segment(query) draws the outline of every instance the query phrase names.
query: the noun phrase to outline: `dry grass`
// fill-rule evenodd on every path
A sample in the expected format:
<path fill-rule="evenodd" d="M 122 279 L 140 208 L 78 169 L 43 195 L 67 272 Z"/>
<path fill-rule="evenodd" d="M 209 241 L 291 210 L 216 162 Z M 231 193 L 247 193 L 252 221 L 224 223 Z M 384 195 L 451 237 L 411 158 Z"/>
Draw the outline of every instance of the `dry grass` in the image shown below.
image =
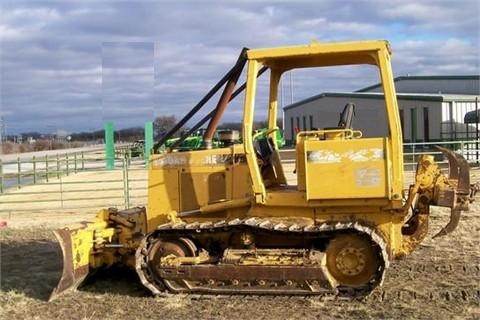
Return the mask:
<path fill-rule="evenodd" d="M 40 227 L 15 229 L 3 229 L 0 233 L 2 245 L 2 260 L 0 302 L 3 318 L 16 319 L 137 319 L 148 318 L 177 319 L 208 318 L 227 319 L 242 316 L 254 319 L 301 319 L 392 318 L 396 319 L 413 318 L 425 319 L 429 318 L 460 319 L 480 317 L 479 298 L 480 255 L 478 249 L 479 214 L 466 214 L 458 233 L 435 242 L 430 240 L 409 258 L 394 264 L 389 271 L 384 286 L 364 301 L 327 301 L 313 297 L 249 297 L 235 296 L 231 297 L 170 295 L 154 298 L 139 284 L 134 273 L 123 270 L 102 272 L 76 292 L 69 293 L 50 303 L 45 302 L 61 273 L 61 253 L 49 229 Z M 440 266 L 439 270 L 423 270 L 424 266 Z M 436 219 L 433 228 L 437 228 L 446 219 Z M 462 290 L 468 295 L 464 298 L 460 296 Z"/>
<path fill-rule="evenodd" d="M 151 318 L 172 319 L 232 319 L 236 318 L 257 319 L 480 319 L 480 204 L 476 203 L 470 212 L 463 214 L 460 226 L 452 235 L 435 240 L 430 239 L 448 220 L 448 211 L 435 209 L 432 215 L 430 232 L 427 239 L 415 253 L 403 260 L 394 263 L 388 271 L 384 285 L 363 301 L 328 301 L 317 297 L 223 296 L 169 295 L 153 298 L 139 283 L 134 273 L 124 270 L 108 270 L 97 275 L 76 292 L 68 293 L 49 303 L 46 300 L 61 274 L 61 253 L 51 232 L 52 227 L 71 222 L 73 218 L 88 219 L 94 211 L 83 211 L 80 217 L 72 213 L 36 213 L 12 215 L 8 228 L 0 229 L 1 261 L 0 318 L 5 319 L 141 319 Z"/>

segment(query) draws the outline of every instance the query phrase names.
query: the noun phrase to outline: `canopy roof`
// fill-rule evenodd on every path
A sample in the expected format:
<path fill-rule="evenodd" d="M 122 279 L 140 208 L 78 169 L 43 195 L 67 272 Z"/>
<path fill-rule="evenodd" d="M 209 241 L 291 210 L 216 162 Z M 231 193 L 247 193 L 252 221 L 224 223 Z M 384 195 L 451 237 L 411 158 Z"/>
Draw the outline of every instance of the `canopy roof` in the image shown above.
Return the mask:
<path fill-rule="evenodd" d="M 390 48 L 388 42 L 383 40 L 375 40 L 373 41 L 341 42 L 335 43 L 327 43 L 313 42 L 307 45 L 261 49 L 252 49 L 247 52 L 248 59 L 260 61 L 263 64 L 273 69 L 280 69 L 287 70 L 293 68 L 313 67 L 357 64 L 378 64 L 376 57 L 377 57 L 378 51 L 383 50 L 390 52 Z"/>

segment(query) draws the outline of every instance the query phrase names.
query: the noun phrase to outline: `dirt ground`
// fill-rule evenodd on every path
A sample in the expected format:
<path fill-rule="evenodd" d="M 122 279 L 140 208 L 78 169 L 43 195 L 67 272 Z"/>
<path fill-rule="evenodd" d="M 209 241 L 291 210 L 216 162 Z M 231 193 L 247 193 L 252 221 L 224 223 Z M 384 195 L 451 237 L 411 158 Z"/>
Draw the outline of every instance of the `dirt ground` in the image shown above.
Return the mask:
<path fill-rule="evenodd" d="M 8 227 L 0 229 L 1 261 L 0 319 L 144 319 L 148 318 L 175 319 L 230 319 L 234 318 L 249 319 L 480 319 L 480 198 L 478 203 L 472 205 L 471 210 L 463 214 L 458 228 L 453 234 L 435 240 L 431 238 L 448 220 L 448 210 L 437 208 L 433 210 L 429 235 L 417 251 L 403 260 L 394 262 L 388 270 L 384 284 L 365 299 L 351 301 L 333 300 L 316 297 L 254 296 L 210 296 L 165 294 L 161 297 L 153 297 L 141 286 L 134 273 L 123 270 L 109 270 L 98 274 L 77 291 L 68 293 L 51 302 L 46 301 L 61 275 L 61 252 L 51 232 L 53 228 L 80 220 L 87 220 L 94 214 L 94 210 L 13 214 L 8 217 Z M 477 182 L 480 176 L 477 169 L 473 173 Z"/>

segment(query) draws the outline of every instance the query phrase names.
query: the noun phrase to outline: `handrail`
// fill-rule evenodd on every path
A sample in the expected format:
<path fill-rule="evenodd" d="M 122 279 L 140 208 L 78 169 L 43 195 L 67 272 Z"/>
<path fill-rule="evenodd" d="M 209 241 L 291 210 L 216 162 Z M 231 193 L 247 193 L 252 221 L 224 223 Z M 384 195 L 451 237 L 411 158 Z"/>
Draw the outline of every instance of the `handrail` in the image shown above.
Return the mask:
<path fill-rule="evenodd" d="M 296 137 L 297 141 L 306 140 L 303 138 L 308 138 L 310 137 L 314 139 L 324 139 L 325 135 L 332 134 L 343 134 L 342 138 L 348 139 L 357 138 L 361 138 L 362 136 L 362 132 L 358 130 L 356 130 L 345 128 L 339 128 L 337 129 L 335 128 L 333 129 L 311 130 L 298 132 Z"/>

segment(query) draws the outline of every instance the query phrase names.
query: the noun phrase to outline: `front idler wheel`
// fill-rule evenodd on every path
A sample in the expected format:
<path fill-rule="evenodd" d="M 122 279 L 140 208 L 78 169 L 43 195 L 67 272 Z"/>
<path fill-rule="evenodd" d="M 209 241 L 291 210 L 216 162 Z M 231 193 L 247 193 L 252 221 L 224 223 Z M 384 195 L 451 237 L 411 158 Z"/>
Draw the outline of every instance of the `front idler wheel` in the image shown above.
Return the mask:
<path fill-rule="evenodd" d="M 327 267 L 330 273 L 340 286 L 359 287 L 368 284 L 375 276 L 380 264 L 378 259 L 377 250 L 377 246 L 372 244 L 367 238 L 357 235 L 339 235 L 331 240 L 326 249 L 327 261 Z"/>
<path fill-rule="evenodd" d="M 148 268 L 158 284 L 163 282 L 161 269 L 165 266 L 165 258 L 173 256 L 178 257 L 191 257 L 195 256 L 197 250 L 194 244 L 191 240 L 184 238 L 180 238 L 176 239 L 157 239 L 153 242 L 148 250 L 147 260 Z"/>

